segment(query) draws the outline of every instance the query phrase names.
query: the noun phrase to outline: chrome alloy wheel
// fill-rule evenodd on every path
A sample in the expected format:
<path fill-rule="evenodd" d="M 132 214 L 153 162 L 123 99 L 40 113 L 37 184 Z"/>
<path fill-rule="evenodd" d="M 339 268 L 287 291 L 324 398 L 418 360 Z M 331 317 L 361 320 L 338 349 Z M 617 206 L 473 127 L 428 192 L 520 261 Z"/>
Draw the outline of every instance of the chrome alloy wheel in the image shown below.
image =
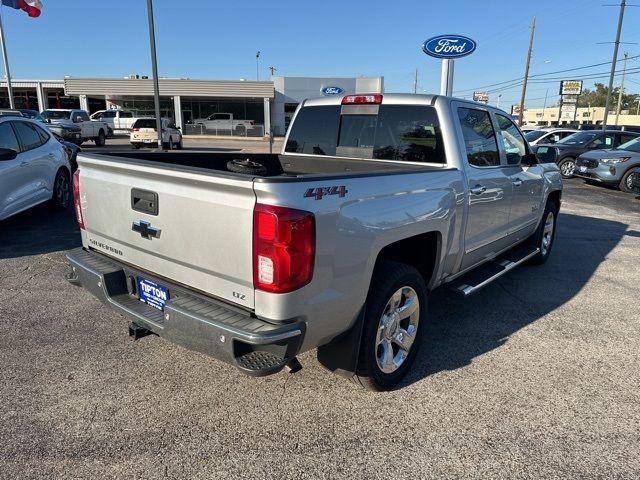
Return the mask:
<path fill-rule="evenodd" d="M 553 239 L 553 235 L 555 224 L 555 218 L 553 212 L 549 212 L 546 218 L 541 241 L 540 249 L 543 256 L 546 256 L 549 251 Z"/>
<path fill-rule="evenodd" d="M 568 177 L 573 176 L 576 167 L 575 162 L 571 160 L 568 160 L 563 163 L 561 167 L 561 171 L 562 175 Z"/>
<path fill-rule="evenodd" d="M 413 288 L 406 286 L 397 290 L 388 301 L 380 318 L 376 338 L 375 351 L 377 364 L 381 371 L 388 374 L 395 372 L 403 363 L 409 354 L 416 337 L 420 315 L 420 303 L 416 292 Z"/>
<path fill-rule="evenodd" d="M 628 189 L 628 190 L 633 191 L 633 186 L 634 178 L 637 174 L 638 173 L 634 173 L 632 174 L 627 176 L 626 181 L 626 185 Z"/>
<path fill-rule="evenodd" d="M 69 204 L 70 192 L 70 188 L 69 181 L 66 175 L 60 173 L 56 180 L 55 190 L 56 200 L 61 207 L 67 207 Z"/>

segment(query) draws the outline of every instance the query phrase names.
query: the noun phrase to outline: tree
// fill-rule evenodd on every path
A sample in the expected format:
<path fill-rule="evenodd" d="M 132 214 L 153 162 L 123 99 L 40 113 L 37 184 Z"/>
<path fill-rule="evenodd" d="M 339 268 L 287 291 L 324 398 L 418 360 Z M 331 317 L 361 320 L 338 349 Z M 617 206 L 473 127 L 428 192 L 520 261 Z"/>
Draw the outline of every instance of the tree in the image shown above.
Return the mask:
<path fill-rule="evenodd" d="M 603 107 L 605 106 L 608 87 L 601 83 L 595 83 L 593 89 L 584 89 L 582 93 L 578 98 L 578 107 Z M 640 95 L 636 94 L 622 94 L 621 110 L 630 110 L 635 106 Z M 619 87 L 615 87 L 612 93 L 610 103 L 610 110 L 614 111 L 617 105 L 617 101 L 619 92 Z"/>

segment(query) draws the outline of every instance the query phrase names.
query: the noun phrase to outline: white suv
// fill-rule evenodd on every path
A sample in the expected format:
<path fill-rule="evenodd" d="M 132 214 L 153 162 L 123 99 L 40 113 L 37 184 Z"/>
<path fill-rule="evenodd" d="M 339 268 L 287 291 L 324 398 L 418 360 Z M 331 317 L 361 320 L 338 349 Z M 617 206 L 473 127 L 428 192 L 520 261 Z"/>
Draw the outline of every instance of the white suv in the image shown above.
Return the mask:
<path fill-rule="evenodd" d="M 71 199 L 71 171 L 66 153 L 61 143 L 37 121 L 21 117 L 4 116 L 0 118 L 0 221 L 43 202 L 47 202 L 55 210 L 63 210 L 69 206 Z"/>
<path fill-rule="evenodd" d="M 157 124 L 155 118 L 146 118 L 142 119 L 137 119 L 131 128 L 130 141 L 133 148 L 137 149 L 143 146 L 148 146 L 150 147 L 157 146 L 157 132 L 156 128 Z M 183 145 L 182 134 L 179 128 L 177 127 L 167 119 L 161 119 L 162 133 L 162 143 L 164 149 L 174 149 L 172 148 L 182 149 Z"/>
<path fill-rule="evenodd" d="M 526 132 L 525 137 L 530 145 L 545 144 L 554 144 L 572 134 L 580 131 L 580 130 L 568 128 L 555 128 L 543 128 Z"/>

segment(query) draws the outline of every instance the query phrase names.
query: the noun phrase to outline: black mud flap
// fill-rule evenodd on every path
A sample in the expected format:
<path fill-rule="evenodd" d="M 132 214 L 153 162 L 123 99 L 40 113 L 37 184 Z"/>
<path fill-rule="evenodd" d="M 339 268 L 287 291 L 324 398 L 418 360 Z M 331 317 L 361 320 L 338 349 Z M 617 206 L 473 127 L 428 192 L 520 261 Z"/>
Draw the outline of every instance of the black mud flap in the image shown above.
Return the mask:
<path fill-rule="evenodd" d="M 355 374 L 357 366 L 361 342 L 365 313 L 365 307 L 363 306 L 359 313 L 353 326 L 347 331 L 332 340 L 329 344 L 318 347 L 317 352 L 317 359 L 323 366 L 332 372 L 347 378 L 351 378 Z"/>

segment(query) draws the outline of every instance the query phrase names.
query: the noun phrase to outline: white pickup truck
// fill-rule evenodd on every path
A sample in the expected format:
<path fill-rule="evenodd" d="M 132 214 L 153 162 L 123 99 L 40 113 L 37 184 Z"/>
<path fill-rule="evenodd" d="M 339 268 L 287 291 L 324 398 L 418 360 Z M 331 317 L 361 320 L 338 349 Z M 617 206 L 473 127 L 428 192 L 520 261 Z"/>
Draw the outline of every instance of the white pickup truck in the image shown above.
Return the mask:
<path fill-rule="evenodd" d="M 91 120 L 97 120 L 102 121 L 108 124 L 112 131 L 130 131 L 133 125 L 138 118 L 147 118 L 138 116 L 133 111 L 117 109 L 110 110 L 100 110 L 95 112 L 90 116 Z"/>
<path fill-rule="evenodd" d="M 206 132 L 220 134 L 238 135 L 242 136 L 246 135 L 247 131 L 254 128 L 255 122 L 252 120 L 242 120 L 236 119 L 232 113 L 215 113 L 205 118 L 194 119 L 193 123 L 204 127 Z"/>
<path fill-rule="evenodd" d="M 392 389 L 410 369 L 429 321 L 428 296 L 432 290 L 444 284 L 464 298 L 527 261 L 542 264 L 550 257 L 561 203 L 562 184 L 554 146 L 539 147 L 535 156 L 509 114 L 489 106 L 444 96 L 364 94 L 304 101 L 296 112 L 281 155 L 195 152 L 80 154 L 74 179 L 75 205 L 83 246 L 66 254 L 72 268 L 70 278 L 130 320 L 130 334 L 137 337 L 151 331 L 184 346 L 223 360 L 252 375 L 267 375 L 285 368 L 299 369 L 296 354 L 317 348 L 320 363 L 370 389 Z M 105 309 L 104 321 L 112 320 Z"/>
<path fill-rule="evenodd" d="M 79 139 L 75 139 L 69 140 L 79 145 L 88 140 L 93 140 L 97 146 L 104 146 L 109 130 L 108 124 L 104 122 L 91 120 L 88 113 L 84 110 L 74 109 L 49 109 L 42 112 L 42 115 L 48 123 L 65 127 L 71 127 L 75 126 L 81 128 L 81 135 Z"/>

